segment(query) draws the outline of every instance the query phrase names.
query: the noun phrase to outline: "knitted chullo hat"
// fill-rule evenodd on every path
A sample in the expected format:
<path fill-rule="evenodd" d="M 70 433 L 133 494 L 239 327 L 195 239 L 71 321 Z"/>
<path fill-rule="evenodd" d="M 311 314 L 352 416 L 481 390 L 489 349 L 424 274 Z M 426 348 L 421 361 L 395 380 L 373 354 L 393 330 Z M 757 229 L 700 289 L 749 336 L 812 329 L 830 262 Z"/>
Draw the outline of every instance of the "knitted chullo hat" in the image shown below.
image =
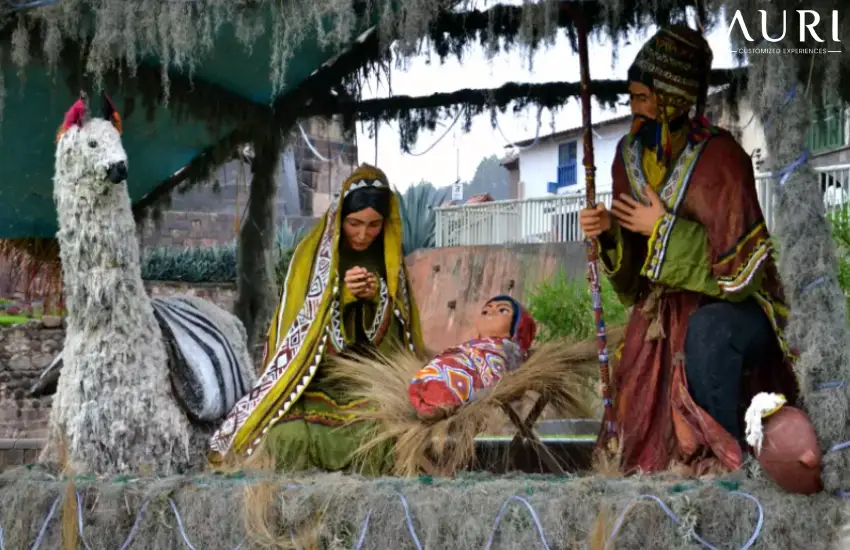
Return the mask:
<path fill-rule="evenodd" d="M 710 133 L 707 129 L 708 124 L 703 116 L 713 55 L 707 42 L 700 32 L 683 25 L 673 25 L 661 29 L 641 48 L 628 72 L 629 81 L 642 83 L 651 88 L 656 97 L 659 138 L 657 151 L 659 160 L 669 162 L 672 156 L 670 121 L 688 114 L 691 108 L 696 105 L 696 130 L 691 137 L 701 139 Z M 643 122 L 640 117 L 636 117 L 631 132 L 635 136 Z"/>

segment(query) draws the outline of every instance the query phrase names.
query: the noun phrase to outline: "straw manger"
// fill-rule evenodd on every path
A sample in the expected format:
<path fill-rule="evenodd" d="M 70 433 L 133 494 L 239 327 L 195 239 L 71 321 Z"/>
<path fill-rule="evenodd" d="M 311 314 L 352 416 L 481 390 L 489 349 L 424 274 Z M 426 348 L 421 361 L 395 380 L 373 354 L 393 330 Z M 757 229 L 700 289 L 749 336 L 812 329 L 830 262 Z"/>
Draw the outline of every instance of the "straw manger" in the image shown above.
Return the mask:
<path fill-rule="evenodd" d="M 571 344 L 556 342 L 536 348 L 523 366 L 516 371 L 505 374 L 501 382 L 472 402 L 437 420 L 420 420 L 409 400 L 407 391 L 411 378 L 425 362 L 403 351 L 389 357 L 377 355 L 371 358 L 335 357 L 329 370 L 330 376 L 346 386 L 351 396 L 375 403 L 374 409 L 359 411 L 356 421 L 373 422 L 372 434 L 355 453 L 362 457 L 382 448 L 389 442 L 393 443 L 395 458 L 394 476 L 415 476 L 421 473 L 450 476 L 477 463 L 476 437 L 509 419 L 518 432 L 512 445 L 514 449 L 524 443 L 525 448 L 534 452 L 549 472 L 564 475 L 565 469 L 533 432 L 534 422 L 547 404 L 562 418 L 596 418 L 592 396 L 597 356 L 594 340 Z M 517 410 L 517 405 L 536 393 L 536 400 L 524 419 Z M 615 329 L 612 335 L 614 342 L 622 338 L 623 329 Z"/>

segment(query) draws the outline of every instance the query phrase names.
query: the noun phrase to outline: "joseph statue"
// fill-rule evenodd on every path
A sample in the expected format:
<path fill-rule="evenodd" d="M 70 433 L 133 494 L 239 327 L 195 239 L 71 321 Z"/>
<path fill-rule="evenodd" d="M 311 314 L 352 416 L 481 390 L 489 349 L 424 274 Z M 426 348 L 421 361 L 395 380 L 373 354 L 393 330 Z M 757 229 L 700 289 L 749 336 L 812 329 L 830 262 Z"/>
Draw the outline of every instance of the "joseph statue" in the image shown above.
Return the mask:
<path fill-rule="evenodd" d="M 752 396 L 759 391 L 781 392 L 793 403 L 798 386 L 792 368 L 793 356 L 783 336 L 788 311 L 772 253 L 772 243 L 758 199 L 751 158 L 728 131 L 711 125 L 703 116 L 713 53 L 700 33 L 683 25 L 662 28 L 642 47 L 628 73 L 633 125 L 619 144 L 612 169 L 614 199 L 610 211 L 603 205 L 580 212 L 580 225 L 588 237 L 598 239 L 602 267 L 623 303 L 633 307 L 612 382 L 622 467 L 626 473 L 660 471 L 678 463 L 698 474 L 717 467 L 731 471 L 741 466 L 746 447 L 742 435 L 743 413 Z"/>

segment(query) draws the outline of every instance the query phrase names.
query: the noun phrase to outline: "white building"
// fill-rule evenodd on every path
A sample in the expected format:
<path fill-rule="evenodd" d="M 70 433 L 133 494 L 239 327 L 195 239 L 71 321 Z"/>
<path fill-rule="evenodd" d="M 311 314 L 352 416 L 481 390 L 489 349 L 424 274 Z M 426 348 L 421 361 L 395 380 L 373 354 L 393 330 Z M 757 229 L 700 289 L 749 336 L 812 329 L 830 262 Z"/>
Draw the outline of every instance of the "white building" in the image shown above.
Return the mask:
<path fill-rule="evenodd" d="M 585 191 L 585 168 L 582 163 L 583 155 L 583 131 L 581 126 L 549 135 L 516 143 L 513 145 L 520 150 L 514 163 L 504 162 L 506 168 L 515 172 L 511 175 L 518 181 L 517 198 L 525 199 L 548 196 L 555 194 L 579 194 Z M 631 123 L 631 115 L 612 118 L 594 125 L 593 147 L 596 170 L 596 189 L 598 193 L 611 192 L 611 168 L 617 143 L 629 130 Z"/>
<path fill-rule="evenodd" d="M 813 110 L 810 131 L 807 142 L 811 165 L 817 171 L 821 189 L 827 207 L 834 207 L 848 202 L 850 182 L 850 111 L 847 106 L 828 105 L 821 113 Z M 770 179 L 765 177 L 770 165 L 765 140 L 764 127 L 754 114 L 747 100 L 743 97 L 738 103 L 738 114 L 736 118 L 723 100 L 722 94 L 716 93 L 710 98 L 708 110 L 715 118 L 710 118 L 714 123 L 731 131 L 752 158 L 759 183 L 760 197 L 767 194 L 766 186 L 770 185 Z M 762 205 L 767 217 L 771 206 L 763 201 Z M 777 106 L 776 117 L 782 117 L 782 106 Z"/>
<path fill-rule="evenodd" d="M 512 200 L 477 205 L 437 208 L 438 246 L 481 245 L 511 242 L 552 242 L 577 241 L 583 238 L 578 228 L 578 211 L 584 207 L 585 171 L 583 164 L 583 129 L 575 128 L 514 143 L 511 152 L 502 163 L 509 173 L 509 186 Z M 812 165 L 819 174 L 820 188 L 828 207 L 847 203 L 850 195 L 850 118 L 846 107 L 831 107 L 821 114 L 813 113 L 812 129 L 808 144 Z M 770 164 L 767 158 L 763 127 L 745 98 L 739 99 L 736 111 L 728 107 L 721 89 L 713 89 L 709 95 L 705 113 L 710 122 L 730 131 L 752 158 L 760 203 L 769 227 L 773 226 L 776 178 L 766 172 Z M 597 200 L 610 206 L 612 182 L 611 171 L 618 142 L 630 130 L 631 114 L 597 122 L 593 127 L 593 143 Z M 779 107 L 776 116 L 783 116 Z"/>
<path fill-rule="evenodd" d="M 580 126 L 564 131 L 512 144 L 515 152 L 502 163 L 511 174 L 511 182 L 517 182 L 512 188 L 512 197 L 525 199 L 564 194 L 583 195 L 585 188 L 585 168 L 583 164 L 583 130 Z M 762 127 L 755 118 L 746 100 L 739 101 L 737 118 L 725 105 L 720 90 L 714 90 L 709 99 L 705 116 L 713 123 L 730 130 L 749 154 L 753 157 L 756 170 L 764 163 L 764 135 Z M 604 120 L 593 125 L 593 148 L 596 171 L 595 185 L 598 194 L 611 192 L 611 170 L 618 142 L 629 131 L 631 124 L 631 114 Z"/>

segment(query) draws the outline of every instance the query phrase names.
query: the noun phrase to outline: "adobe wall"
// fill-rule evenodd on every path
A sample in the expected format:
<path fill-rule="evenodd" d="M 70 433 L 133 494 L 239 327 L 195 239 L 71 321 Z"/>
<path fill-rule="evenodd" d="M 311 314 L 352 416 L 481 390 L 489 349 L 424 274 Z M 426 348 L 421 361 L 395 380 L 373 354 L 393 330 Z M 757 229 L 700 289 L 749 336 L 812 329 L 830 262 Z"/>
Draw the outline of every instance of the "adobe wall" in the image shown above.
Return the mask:
<path fill-rule="evenodd" d="M 585 248 L 582 242 L 581 243 L 526 244 L 491 246 L 442 248 L 417 251 L 408 257 L 407 262 L 415 299 L 420 310 L 426 345 L 433 350 L 440 350 L 474 336 L 474 320 L 483 301 L 498 294 L 508 294 L 521 301 L 538 284 L 562 268 L 571 277 L 584 277 L 586 270 Z"/>

